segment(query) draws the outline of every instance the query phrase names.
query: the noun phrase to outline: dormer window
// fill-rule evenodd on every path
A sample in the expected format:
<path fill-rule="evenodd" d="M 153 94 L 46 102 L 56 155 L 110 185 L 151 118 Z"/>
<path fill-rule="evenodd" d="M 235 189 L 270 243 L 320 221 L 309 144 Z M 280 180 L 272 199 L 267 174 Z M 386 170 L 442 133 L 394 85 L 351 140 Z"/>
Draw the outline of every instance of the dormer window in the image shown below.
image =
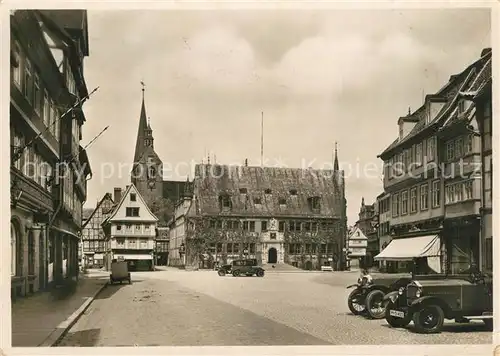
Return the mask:
<path fill-rule="evenodd" d="M 320 197 L 314 196 L 316 197 L 311 197 L 307 200 L 309 200 L 309 205 L 311 210 L 320 210 L 320 201 L 321 201 Z"/>
<path fill-rule="evenodd" d="M 270 189 L 265 189 L 265 194 L 267 195 L 271 195 L 272 194 L 272 190 Z"/>
<path fill-rule="evenodd" d="M 222 195 L 220 196 L 219 197 L 219 204 L 220 210 L 230 210 L 232 206 L 231 200 L 229 196 L 227 195 Z"/>
<path fill-rule="evenodd" d="M 248 190 L 247 192 L 247 188 L 240 188 L 239 190 L 240 194 L 247 194 Z"/>
<path fill-rule="evenodd" d="M 291 189 L 289 192 L 291 196 L 296 196 L 297 194 L 297 190 L 295 189 Z"/>
<path fill-rule="evenodd" d="M 463 115 L 466 111 L 468 106 L 467 104 L 467 100 L 465 99 L 461 99 L 460 101 L 459 99 L 457 110 L 458 108 L 458 115 Z"/>

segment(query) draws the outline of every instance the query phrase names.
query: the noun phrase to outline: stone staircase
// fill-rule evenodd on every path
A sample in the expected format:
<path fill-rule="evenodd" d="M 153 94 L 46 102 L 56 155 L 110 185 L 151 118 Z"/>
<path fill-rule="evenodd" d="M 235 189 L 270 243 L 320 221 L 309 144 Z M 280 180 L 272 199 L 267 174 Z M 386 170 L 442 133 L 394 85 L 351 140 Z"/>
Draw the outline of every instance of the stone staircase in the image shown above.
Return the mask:
<path fill-rule="evenodd" d="M 301 269 L 285 263 L 277 263 L 275 264 L 265 263 L 261 265 L 266 271 L 267 272 L 303 272 L 303 270 Z M 272 267 L 274 264 L 274 268 Z"/>

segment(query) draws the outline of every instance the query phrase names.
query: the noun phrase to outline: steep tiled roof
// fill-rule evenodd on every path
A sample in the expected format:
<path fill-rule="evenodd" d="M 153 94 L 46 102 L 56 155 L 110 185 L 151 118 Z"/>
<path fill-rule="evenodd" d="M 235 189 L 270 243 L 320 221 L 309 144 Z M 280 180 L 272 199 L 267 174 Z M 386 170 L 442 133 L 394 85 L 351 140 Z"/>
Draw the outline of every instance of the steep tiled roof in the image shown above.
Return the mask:
<path fill-rule="evenodd" d="M 391 151 L 403 143 L 407 142 L 427 128 L 434 126 L 447 119 L 447 114 L 452 113 L 459 92 L 470 86 L 474 81 L 480 71 L 488 61 L 491 61 L 491 51 L 486 53 L 479 59 L 470 65 L 463 71 L 456 75 L 452 75 L 449 82 L 434 95 L 445 98 L 447 102 L 433 120 L 433 121 L 427 124 L 425 119 L 426 111 L 425 103 L 416 111 L 410 116 L 419 120 L 408 135 L 401 140 L 397 139 L 390 144 L 379 156 L 379 157 Z"/>
<path fill-rule="evenodd" d="M 286 168 L 236 166 L 198 164 L 195 169 L 194 193 L 196 200 L 197 214 L 220 215 L 219 197 L 225 195 L 230 197 L 232 206 L 231 210 L 223 215 L 240 215 L 281 216 L 301 216 L 308 215 L 318 217 L 335 217 L 340 218 L 343 210 L 342 203 L 343 181 L 335 179 L 333 170 L 321 170 Z M 309 201 L 312 197 L 320 197 L 320 210 L 314 213 L 311 209 Z M 281 199 L 286 200 L 286 205 L 279 204 Z M 254 199 L 260 199 L 261 204 L 256 204 Z M 265 194 L 267 189 L 271 189 L 271 194 Z M 296 190 L 296 195 L 291 194 L 291 190 Z M 246 190 L 246 193 L 241 193 L 240 189 Z M 213 174 L 208 173 L 211 169 Z"/>
<path fill-rule="evenodd" d="M 57 10 L 38 10 L 43 15 L 49 18 L 59 27 L 61 31 L 68 35 L 75 34 L 78 36 L 82 35 L 84 43 L 82 43 L 82 48 L 84 55 L 89 56 L 88 39 L 88 28 L 87 10 L 71 9 L 59 9 Z"/>
<path fill-rule="evenodd" d="M 485 62 L 483 62 L 483 66 L 475 72 L 477 73 L 467 86 L 462 89 L 459 95 L 466 97 L 473 97 L 484 87 L 485 87 L 492 77 L 491 66 L 492 61 L 491 57 Z M 460 121 L 468 122 L 474 117 L 475 111 L 475 105 L 473 104 L 467 108 L 467 109 L 462 115 L 458 115 L 458 109 L 456 106 L 447 118 L 442 128 L 448 127 Z"/>
<path fill-rule="evenodd" d="M 113 201 L 110 193 L 106 193 L 103 197 L 97 204 L 95 209 L 89 208 L 84 209 L 83 212 L 83 220 L 87 221 L 83 224 L 82 229 L 88 224 L 95 213 L 103 204 L 106 199 L 109 199 L 112 203 Z M 103 211 L 103 215 L 104 214 L 108 213 L 105 211 Z M 86 214 L 88 214 L 87 217 L 86 216 L 85 218 Z"/>

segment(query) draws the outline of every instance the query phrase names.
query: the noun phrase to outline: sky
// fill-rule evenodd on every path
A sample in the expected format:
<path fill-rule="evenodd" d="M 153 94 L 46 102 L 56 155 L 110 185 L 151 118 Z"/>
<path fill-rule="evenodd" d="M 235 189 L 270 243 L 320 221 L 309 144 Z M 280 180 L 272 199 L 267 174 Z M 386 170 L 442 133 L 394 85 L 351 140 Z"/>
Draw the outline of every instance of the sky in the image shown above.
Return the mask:
<path fill-rule="evenodd" d="M 381 160 L 376 157 L 398 136 L 397 119 L 422 106 L 424 95 L 438 91 L 449 79 L 450 75 L 460 72 L 479 57 L 483 48 L 490 47 L 490 12 L 482 9 L 414 10 L 343 10 L 154 10 L 88 11 L 90 56 L 85 59 L 84 73 L 89 91 L 99 85 L 99 90 L 83 105 L 87 120 L 83 130 L 83 146 L 91 140 L 106 126 L 110 128 L 87 149 L 94 177 L 88 182 L 88 197 L 85 207 L 94 207 L 98 199 L 115 187 L 124 187 L 130 182 L 129 173 L 133 158 L 142 97 L 140 81 L 144 81 L 146 109 L 155 139 L 155 149 L 166 167 L 164 179 L 185 180 L 188 174 L 193 179 L 193 165 L 207 159 L 223 164 L 242 164 L 246 158 L 249 165 L 261 165 L 261 116 L 263 111 L 264 165 L 271 166 L 306 168 L 331 168 L 334 145 L 337 141 L 340 166 L 345 170 L 348 224 L 356 223 L 362 196 L 369 205 L 383 192 Z"/>

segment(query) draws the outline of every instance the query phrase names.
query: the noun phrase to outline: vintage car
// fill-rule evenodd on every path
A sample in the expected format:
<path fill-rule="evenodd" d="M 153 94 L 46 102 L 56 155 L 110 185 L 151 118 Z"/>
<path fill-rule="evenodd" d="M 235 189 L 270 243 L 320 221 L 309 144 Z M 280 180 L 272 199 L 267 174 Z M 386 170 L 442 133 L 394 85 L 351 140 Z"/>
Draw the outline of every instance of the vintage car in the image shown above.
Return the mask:
<path fill-rule="evenodd" d="M 128 270 L 128 265 L 127 261 L 119 260 L 113 260 L 111 264 L 110 283 L 110 284 L 114 284 L 116 282 L 120 282 L 121 285 L 123 281 L 128 281 L 129 284 L 131 284 L 131 275 L 129 271 Z"/>
<path fill-rule="evenodd" d="M 411 274 L 407 273 L 385 273 L 362 271 L 357 283 L 349 286 L 346 288 L 356 288 L 348 295 L 348 306 L 350 311 L 355 315 L 363 315 L 369 318 L 376 319 L 381 319 L 385 317 L 385 309 L 384 296 L 388 293 L 408 284 L 411 279 Z"/>
<path fill-rule="evenodd" d="M 461 323 L 473 320 L 482 320 L 491 331 L 493 326 L 493 314 L 492 277 L 478 272 L 471 272 L 467 274 L 428 276 L 421 278 L 416 278 L 412 281 L 408 285 L 386 295 L 385 300 L 387 301 L 385 318 L 388 324 L 394 327 L 405 327 L 413 320 L 417 332 L 424 333 L 439 333 L 442 329 L 445 319 L 454 320 Z"/>
<path fill-rule="evenodd" d="M 231 274 L 235 277 L 242 275 L 251 276 L 255 275 L 259 277 L 263 277 L 266 271 L 262 267 L 258 265 L 257 259 L 242 259 L 240 260 L 234 260 L 231 264 L 223 265 L 218 269 L 218 276 L 224 276 L 227 274 Z"/>

